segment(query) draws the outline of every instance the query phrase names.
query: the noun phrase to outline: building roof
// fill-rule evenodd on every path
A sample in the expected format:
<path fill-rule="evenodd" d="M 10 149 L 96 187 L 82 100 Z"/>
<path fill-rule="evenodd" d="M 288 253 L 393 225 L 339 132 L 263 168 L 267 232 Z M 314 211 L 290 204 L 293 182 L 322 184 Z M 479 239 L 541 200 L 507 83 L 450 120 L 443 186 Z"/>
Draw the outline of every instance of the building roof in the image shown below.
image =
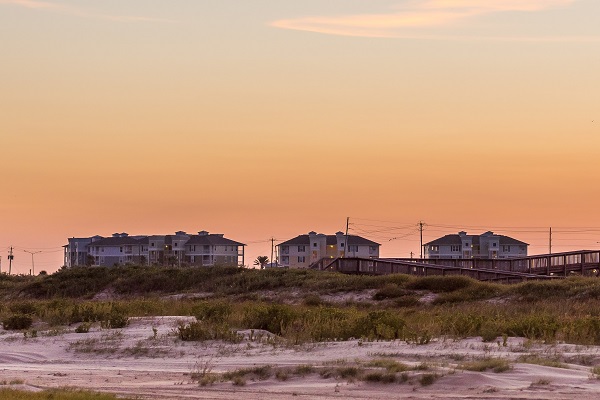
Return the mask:
<path fill-rule="evenodd" d="M 189 245 L 224 245 L 241 246 L 245 246 L 245 244 L 228 239 L 224 237 L 220 234 L 207 234 L 203 235 L 192 235 L 189 240 L 184 244 Z"/>
<path fill-rule="evenodd" d="M 380 246 L 380 244 L 360 236 L 354 235 L 348 235 L 348 245 L 359 245 L 376 246 Z M 307 233 L 303 235 L 300 235 L 287 241 L 281 243 L 277 246 L 286 245 L 310 245 L 310 237 Z M 326 235 L 326 245 L 337 245 L 337 235 Z"/>
<path fill-rule="evenodd" d="M 126 236 L 128 237 L 109 237 L 98 240 L 87 245 L 90 246 L 111 246 L 132 245 L 137 245 L 141 244 L 143 239 L 135 239 L 137 238 Z"/>
<path fill-rule="evenodd" d="M 435 245 L 462 245 L 462 239 L 459 234 L 449 234 L 424 244 L 424 246 Z M 499 240 L 499 245 L 529 245 L 529 244 L 507 236 L 494 234 Z M 472 245 L 479 245 L 481 235 L 465 235 L 464 237 L 472 241 Z"/>

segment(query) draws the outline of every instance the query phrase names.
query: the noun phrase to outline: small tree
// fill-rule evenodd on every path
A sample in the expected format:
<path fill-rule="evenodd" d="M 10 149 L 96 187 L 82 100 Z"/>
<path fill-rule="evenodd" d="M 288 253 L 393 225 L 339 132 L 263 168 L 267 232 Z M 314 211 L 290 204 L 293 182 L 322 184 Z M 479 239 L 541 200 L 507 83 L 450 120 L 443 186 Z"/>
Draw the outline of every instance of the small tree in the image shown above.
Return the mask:
<path fill-rule="evenodd" d="M 90 266 L 95 265 L 95 257 L 89 254 L 88 254 L 86 258 L 86 266 Z"/>
<path fill-rule="evenodd" d="M 266 265 L 269 261 L 269 258 L 266 256 L 258 256 L 254 262 L 255 267 L 256 266 L 260 266 L 260 269 L 264 269 Z"/>

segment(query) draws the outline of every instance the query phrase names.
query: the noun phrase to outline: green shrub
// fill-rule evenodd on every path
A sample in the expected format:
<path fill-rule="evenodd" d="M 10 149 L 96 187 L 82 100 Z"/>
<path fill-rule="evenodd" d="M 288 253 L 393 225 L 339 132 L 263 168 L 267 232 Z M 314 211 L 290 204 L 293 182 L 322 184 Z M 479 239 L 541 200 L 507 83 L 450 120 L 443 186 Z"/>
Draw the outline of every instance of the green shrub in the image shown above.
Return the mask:
<path fill-rule="evenodd" d="M 245 385 L 245 378 L 248 377 L 251 379 L 266 380 L 273 375 L 273 368 L 269 365 L 263 365 L 265 366 L 260 366 L 248 368 L 243 368 L 228 372 L 223 374 L 223 380 L 230 380 L 234 382 L 241 379 L 244 380 Z"/>
<path fill-rule="evenodd" d="M 303 376 L 308 375 L 314 372 L 315 370 L 314 366 L 310 365 L 300 365 L 295 368 L 294 373 L 297 375 Z"/>
<path fill-rule="evenodd" d="M 214 323 L 197 321 L 187 324 L 180 324 L 177 329 L 178 337 L 184 341 L 194 341 L 221 340 L 236 343 L 240 341 L 241 337 L 235 332 L 225 323 Z"/>
<path fill-rule="evenodd" d="M 389 283 L 380 289 L 373 295 L 373 299 L 378 301 L 382 300 L 403 297 L 406 293 L 406 291 L 395 284 Z"/>
<path fill-rule="evenodd" d="M 304 305 L 312 307 L 320 306 L 325 304 L 325 303 L 318 294 L 309 294 L 304 297 L 303 301 Z"/>
<path fill-rule="evenodd" d="M 370 372 L 365 375 L 364 378 L 365 381 L 373 383 L 381 383 L 388 384 L 396 382 L 396 375 L 392 373 L 386 373 L 378 371 L 373 371 L 375 372 Z"/>
<path fill-rule="evenodd" d="M 472 371 L 482 372 L 490 369 L 497 373 L 504 372 L 510 369 L 510 365 L 508 361 L 504 359 L 496 358 L 488 358 L 482 360 L 465 363 L 460 365 L 459 368 L 467 370 Z"/>
<path fill-rule="evenodd" d="M 508 322 L 508 332 L 513 336 L 524 337 L 530 339 L 542 339 L 547 341 L 551 341 L 555 340 L 558 329 L 559 331 L 560 325 L 556 316 L 548 314 L 532 314 L 526 315 L 514 316 L 512 320 Z"/>
<path fill-rule="evenodd" d="M 200 321 L 224 322 L 232 313 L 232 305 L 223 301 L 211 302 L 207 302 L 205 301 L 195 306 L 192 310 L 193 315 Z"/>
<path fill-rule="evenodd" d="M 418 380 L 421 385 L 423 386 L 427 386 L 431 385 L 436 381 L 439 376 L 436 374 L 424 374 L 420 376 Z"/>
<path fill-rule="evenodd" d="M 123 312 L 112 310 L 109 314 L 105 315 L 100 322 L 102 329 L 115 329 L 122 328 L 126 327 L 129 323 L 129 319 Z"/>
<path fill-rule="evenodd" d="M 284 330 L 295 320 L 299 317 L 299 313 L 293 307 L 284 305 L 274 304 L 269 305 L 261 304 L 257 304 L 246 308 L 244 312 L 244 318 L 243 322 L 245 327 L 251 329 L 260 329 L 265 330 L 277 335 L 281 335 Z"/>
<path fill-rule="evenodd" d="M 362 329 L 362 336 L 382 340 L 390 340 L 400 338 L 406 325 L 403 319 L 399 317 L 399 315 L 387 310 L 370 311 L 366 316 L 358 320 L 358 325 L 355 330 L 359 333 Z"/>
<path fill-rule="evenodd" d="M 30 302 L 20 302 L 16 303 L 13 303 L 9 305 L 9 309 L 15 314 L 28 315 L 33 315 L 36 313 L 37 309 L 36 305 L 34 303 Z"/>
<path fill-rule="evenodd" d="M 354 378 L 358 377 L 361 371 L 358 367 L 350 366 L 348 367 L 344 367 L 338 368 L 337 375 L 344 379 L 353 378 Z"/>
<path fill-rule="evenodd" d="M 408 371 L 409 367 L 402 363 L 398 362 L 394 360 L 384 359 L 378 359 L 370 362 L 367 366 L 385 368 L 387 371 L 392 373 Z"/>
<path fill-rule="evenodd" d="M 400 297 L 394 299 L 394 304 L 396 307 L 405 308 L 413 307 L 418 306 L 421 304 L 419 300 L 416 296 L 412 296 L 409 295 Z"/>
<path fill-rule="evenodd" d="M 435 293 L 446 292 L 452 292 L 457 290 L 466 288 L 477 283 L 478 282 L 468 277 L 460 276 L 431 276 L 429 277 L 424 277 L 407 283 L 406 288 L 414 290 L 427 290 Z"/>
<path fill-rule="evenodd" d="M 84 322 L 80 324 L 75 330 L 76 333 L 88 333 L 90 329 L 91 325 L 91 324 L 87 322 Z"/>
<path fill-rule="evenodd" d="M 5 330 L 20 330 L 29 329 L 33 323 L 33 319 L 28 315 L 19 314 L 15 314 L 10 316 L 3 319 L 2 323 Z"/>

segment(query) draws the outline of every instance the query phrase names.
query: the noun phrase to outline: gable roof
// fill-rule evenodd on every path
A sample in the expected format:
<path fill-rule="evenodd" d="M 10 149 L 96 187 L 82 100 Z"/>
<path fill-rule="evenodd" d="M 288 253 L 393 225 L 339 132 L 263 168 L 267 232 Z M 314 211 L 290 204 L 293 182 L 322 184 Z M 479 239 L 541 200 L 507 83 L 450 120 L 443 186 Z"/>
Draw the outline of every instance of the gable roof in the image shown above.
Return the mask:
<path fill-rule="evenodd" d="M 112 237 L 102 238 L 87 245 L 90 246 L 111 246 L 132 245 L 137 245 L 141 244 L 143 239 L 135 239 L 137 238 L 126 236 L 128 237 Z"/>
<path fill-rule="evenodd" d="M 218 234 L 208 234 L 206 235 L 192 235 L 189 240 L 184 244 L 189 245 L 224 245 L 241 246 L 245 246 L 245 244 L 228 239 Z"/>
<path fill-rule="evenodd" d="M 348 245 L 361 245 L 376 246 L 380 246 L 380 244 L 360 236 L 354 235 L 348 235 Z M 281 243 L 277 246 L 286 245 L 310 245 L 310 238 L 308 234 L 304 234 L 291 239 Z M 326 245 L 337 245 L 337 235 L 326 235 Z"/>

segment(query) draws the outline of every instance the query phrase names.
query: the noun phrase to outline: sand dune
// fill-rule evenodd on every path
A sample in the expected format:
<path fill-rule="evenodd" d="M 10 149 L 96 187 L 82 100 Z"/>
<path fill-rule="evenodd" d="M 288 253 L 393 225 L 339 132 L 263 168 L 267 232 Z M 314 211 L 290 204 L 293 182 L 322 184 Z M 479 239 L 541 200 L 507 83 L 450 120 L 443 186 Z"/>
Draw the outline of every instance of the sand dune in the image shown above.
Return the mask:
<path fill-rule="evenodd" d="M 405 398 L 418 399 L 445 398 L 470 399 L 583 399 L 600 397 L 600 382 L 591 372 L 590 366 L 600 362 L 600 347 L 562 344 L 548 345 L 530 342 L 522 338 L 509 338 L 505 347 L 500 343 L 483 343 L 480 338 L 435 340 L 425 345 L 410 344 L 403 341 L 381 342 L 364 342 L 358 340 L 289 346 L 282 342 L 267 342 L 254 339 L 262 332 L 244 332 L 245 340 L 236 344 L 217 342 L 182 342 L 173 334 L 179 320 L 187 321 L 190 317 L 134 317 L 127 329 L 103 330 L 95 326 L 86 334 L 75 333 L 73 327 L 60 331 L 39 331 L 36 338 L 26 337 L 22 334 L 0 330 L 0 383 L 20 382 L 19 388 L 47 388 L 67 386 L 159 399 L 229 399 L 242 397 L 246 399 L 321 399 L 338 398 L 361 399 L 388 399 Z M 410 366 L 429 365 L 428 371 L 410 371 L 407 382 L 387 384 L 340 378 L 323 378 L 317 372 L 303 376 L 290 375 L 287 379 L 248 380 L 244 386 L 235 386 L 229 381 L 201 387 L 190 375 L 204 368 L 213 374 L 256 366 L 293 367 L 300 365 L 313 365 L 317 371 L 328 366 L 343 366 L 364 365 L 374 359 L 396 360 Z M 483 358 L 502 358 L 510 360 L 512 368 L 503 373 L 467 371 L 456 367 L 462 363 Z M 526 353 L 542 359 L 561 357 L 572 361 L 564 368 L 517 362 Z M 422 386 L 418 378 L 425 373 L 438 376 L 431 385 Z M 263 332 L 263 338 L 271 337 L 267 332 Z"/>

